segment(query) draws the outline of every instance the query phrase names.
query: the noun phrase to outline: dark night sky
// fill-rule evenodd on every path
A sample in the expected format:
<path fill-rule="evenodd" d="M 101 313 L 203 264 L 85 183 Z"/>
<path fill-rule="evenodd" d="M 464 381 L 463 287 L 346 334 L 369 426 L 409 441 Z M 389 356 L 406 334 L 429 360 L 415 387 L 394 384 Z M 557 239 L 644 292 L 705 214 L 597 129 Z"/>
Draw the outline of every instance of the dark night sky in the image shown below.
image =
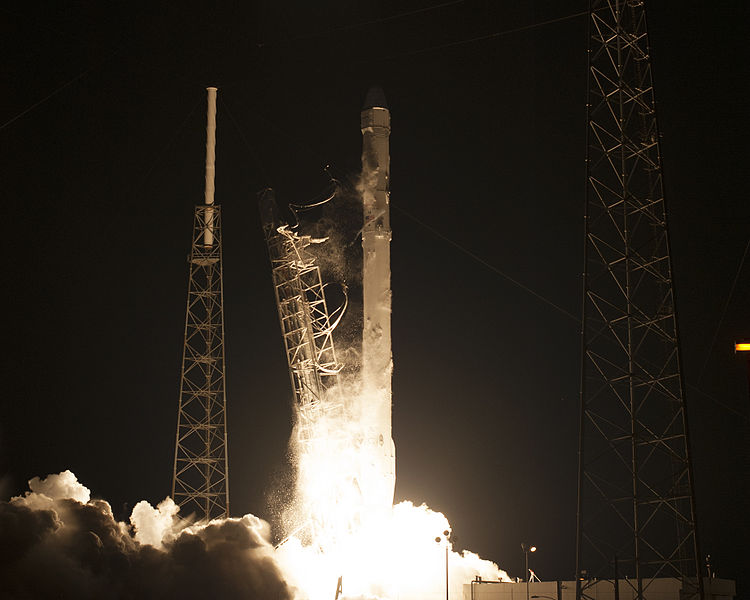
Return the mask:
<path fill-rule="evenodd" d="M 307 202 L 327 186 L 324 165 L 342 179 L 357 173 L 360 157 L 359 108 L 369 84 L 383 85 L 392 111 L 394 434 L 397 451 L 397 498 L 423 502 L 449 516 L 459 544 L 497 562 L 513 575 L 522 575 L 521 541 L 538 545 L 533 567 L 543 579 L 572 578 L 574 565 L 579 339 L 577 323 L 462 252 L 409 215 L 571 313 L 579 313 L 585 145 L 586 19 L 580 16 L 533 28 L 517 29 L 586 11 L 585 1 L 464 1 L 435 1 L 263 2 L 36 2 L 1 8 L 3 84 L 0 123 L 27 112 L 0 130 L 0 197 L 5 208 L 6 359 L 0 428 L 1 497 L 20 492 L 30 477 L 70 469 L 98 496 L 109 499 L 119 517 L 140 498 L 159 502 L 170 490 L 192 207 L 203 200 L 205 85 L 218 85 L 217 201 L 223 206 L 231 491 L 232 513 L 270 517 L 268 495 L 281 485 L 291 419 L 289 383 L 255 197 L 261 186 L 272 185 L 282 201 Z M 739 579 L 747 595 L 750 408 L 744 364 L 731 349 L 735 337 L 750 336 L 750 265 L 747 261 L 729 298 L 750 230 L 747 190 L 747 4 L 654 1 L 649 16 L 673 254 L 703 551 L 712 555 L 718 575 Z M 509 33 L 469 43 L 453 43 L 497 32 Z"/>

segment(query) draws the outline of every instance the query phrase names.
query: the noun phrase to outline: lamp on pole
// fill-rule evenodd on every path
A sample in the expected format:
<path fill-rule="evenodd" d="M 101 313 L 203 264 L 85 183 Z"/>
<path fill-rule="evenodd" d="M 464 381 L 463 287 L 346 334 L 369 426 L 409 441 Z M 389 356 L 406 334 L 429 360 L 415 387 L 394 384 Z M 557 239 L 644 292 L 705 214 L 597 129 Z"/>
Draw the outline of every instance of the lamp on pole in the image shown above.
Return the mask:
<path fill-rule="evenodd" d="M 437 536 L 435 539 L 436 543 L 440 544 L 441 542 L 445 541 L 445 599 L 449 600 L 449 538 L 451 533 L 449 530 L 445 530 L 442 536 Z"/>
<path fill-rule="evenodd" d="M 745 340 L 735 342 L 735 353 L 745 357 L 747 361 L 748 394 L 750 398 L 750 339 L 743 339 Z"/>
<path fill-rule="evenodd" d="M 530 546 L 522 542 L 521 548 L 524 553 L 525 557 L 525 569 L 526 591 L 526 596 L 527 600 L 530 600 L 529 589 L 529 553 L 533 553 L 537 550 L 536 546 Z"/>

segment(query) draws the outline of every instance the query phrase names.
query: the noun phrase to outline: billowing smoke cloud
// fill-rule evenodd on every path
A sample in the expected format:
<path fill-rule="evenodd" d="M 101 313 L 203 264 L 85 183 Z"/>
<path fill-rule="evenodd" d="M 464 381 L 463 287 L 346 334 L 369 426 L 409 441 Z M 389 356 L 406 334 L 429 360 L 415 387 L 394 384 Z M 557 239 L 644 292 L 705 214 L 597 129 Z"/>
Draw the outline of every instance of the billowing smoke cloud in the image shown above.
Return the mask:
<path fill-rule="evenodd" d="M 40 598 L 110 599 L 201 598 L 287 600 L 294 596 L 279 569 L 268 541 L 269 529 L 266 523 L 251 515 L 203 524 L 192 524 L 178 519 L 176 506 L 169 498 L 154 508 L 144 501 L 135 506 L 130 525 L 115 520 L 109 504 L 105 500 L 90 499 L 90 493 L 69 470 L 42 480 L 36 477 L 29 482 L 30 491 L 7 502 L 0 502 L 0 596 L 11 599 Z"/>

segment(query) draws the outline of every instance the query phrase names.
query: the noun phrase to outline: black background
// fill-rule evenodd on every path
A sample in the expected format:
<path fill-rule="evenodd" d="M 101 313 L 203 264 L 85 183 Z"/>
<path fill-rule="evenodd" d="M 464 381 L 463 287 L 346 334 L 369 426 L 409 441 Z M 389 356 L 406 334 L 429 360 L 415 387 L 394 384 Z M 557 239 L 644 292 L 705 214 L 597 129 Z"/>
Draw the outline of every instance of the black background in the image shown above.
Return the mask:
<path fill-rule="evenodd" d="M 482 1 L 265 2 L 35 2 L 1 7 L 3 91 L 0 101 L 0 189 L 4 218 L 6 324 L 0 448 L 3 499 L 22 491 L 28 478 L 71 468 L 96 496 L 108 499 L 121 519 L 138 499 L 159 502 L 170 490 L 192 208 L 203 199 L 206 84 L 219 86 L 216 201 L 223 206 L 231 491 L 232 513 L 270 517 L 273 492 L 281 487 L 290 427 L 290 389 L 254 194 L 272 184 L 282 201 L 306 202 L 326 187 L 325 164 L 342 180 L 357 173 L 360 159 L 359 109 L 370 84 L 383 85 L 391 108 L 394 433 L 397 451 L 397 498 L 426 503 L 449 516 L 458 544 L 497 562 L 513 576 L 523 575 L 521 541 L 538 545 L 531 567 L 544 579 L 573 577 L 574 561 L 579 348 L 578 323 L 457 249 L 455 243 L 574 315 L 580 312 L 586 77 L 586 16 L 586 3 Z M 741 593 L 747 593 L 750 411 L 745 362 L 733 354 L 733 339 L 750 335 L 748 263 L 730 294 L 750 232 L 746 177 L 748 158 L 746 3 L 663 2 L 649 4 L 649 26 L 661 132 L 679 320 L 689 404 L 701 541 L 719 576 L 739 579 Z"/>

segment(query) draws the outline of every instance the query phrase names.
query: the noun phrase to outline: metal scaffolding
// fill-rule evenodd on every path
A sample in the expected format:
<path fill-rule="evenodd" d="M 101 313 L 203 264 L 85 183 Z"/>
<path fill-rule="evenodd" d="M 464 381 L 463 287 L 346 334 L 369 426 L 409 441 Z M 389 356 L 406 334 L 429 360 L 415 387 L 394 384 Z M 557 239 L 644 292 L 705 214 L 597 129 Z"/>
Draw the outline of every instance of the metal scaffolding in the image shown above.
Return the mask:
<path fill-rule="evenodd" d="M 278 218 L 273 191 L 267 188 L 260 195 L 261 215 L 271 263 L 273 285 L 295 403 L 295 442 L 292 446 L 297 470 L 297 510 L 294 534 L 304 531 L 309 533 L 309 540 L 321 547 L 334 543 L 339 536 L 346 533 L 357 519 L 357 513 L 349 503 L 341 501 L 358 493 L 355 465 L 345 459 L 360 442 L 344 425 L 351 422 L 350 408 L 338 386 L 341 367 L 336 358 L 332 333 L 345 311 L 346 305 L 329 314 L 320 271 L 309 245 L 322 243 L 327 240 L 299 234 Z"/>
<path fill-rule="evenodd" d="M 684 599 L 703 597 L 686 408 L 681 371 L 660 149 L 644 5 L 638 0 L 592 0 L 590 7 L 588 125 L 584 273 L 576 579 L 578 599 L 591 597 L 589 588 L 595 580 L 613 580 L 632 587 L 636 598 L 648 598 L 648 587 L 656 576 L 682 579 Z"/>
<path fill-rule="evenodd" d="M 229 516 L 228 458 L 227 454 L 224 333 L 221 217 L 220 205 L 202 205 L 195 208 L 192 248 L 189 260 L 189 283 L 186 316 L 172 493 L 172 497 L 183 514 L 195 513 L 200 521 Z M 207 231 L 211 231 L 211 239 L 207 239 Z"/>
<path fill-rule="evenodd" d="M 269 189 L 262 191 L 260 200 L 264 231 L 272 267 L 272 278 L 284 343 L 297 410 L 297 429 L 299 441 L 304 444 L 315 440 L 314 426 L 326 414 L 341 414 L 342 403 L 326 397 L 326 392 L 337 384 L 340 367 L 336 359 L 332 334 L 334 326 L 329 315 L 319 267 L 307 249 L 310 244 L 320 243 L 326 240 L 299 235 L 278 220 L 273 192 Z"/>

